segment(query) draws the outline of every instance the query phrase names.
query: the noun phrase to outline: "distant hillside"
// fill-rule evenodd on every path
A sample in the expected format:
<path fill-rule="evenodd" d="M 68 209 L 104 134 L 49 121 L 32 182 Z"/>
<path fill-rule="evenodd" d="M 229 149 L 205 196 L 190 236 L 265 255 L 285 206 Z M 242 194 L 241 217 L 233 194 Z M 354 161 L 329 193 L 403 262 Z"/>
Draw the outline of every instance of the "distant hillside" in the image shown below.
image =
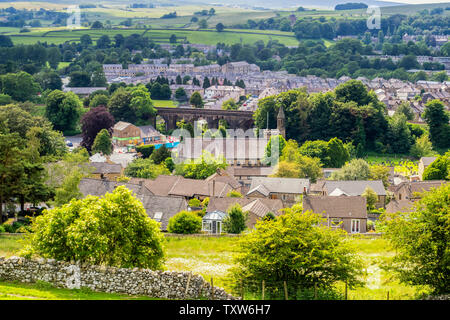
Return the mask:
<path fill-rule="evenodd" d="M 297 7 L 302 6 L 307 8 L 328 9 L 334 9 L 335 6 L 339 4 L 344 4 L 350 2 L 360 2 L 364 3 L 368 5 L 376 5 L 382 7 L 388 6 L 401 5 L 401 4 L 394 1 L 388 1 L 366 0 L 359 1 L 339 0 L 285 0 L 281 1 L 265 0 L 200 0 L 196 1 L 190 0 L 179 0 L 176 2 L 185 3 L 206 3 L 211 4 L 216 3 L 232 5 L 231 4 L 250 6 L 248 7 L 260 7 L 273 9 L 277 8 L 278 9 L 282 8 Z"/>

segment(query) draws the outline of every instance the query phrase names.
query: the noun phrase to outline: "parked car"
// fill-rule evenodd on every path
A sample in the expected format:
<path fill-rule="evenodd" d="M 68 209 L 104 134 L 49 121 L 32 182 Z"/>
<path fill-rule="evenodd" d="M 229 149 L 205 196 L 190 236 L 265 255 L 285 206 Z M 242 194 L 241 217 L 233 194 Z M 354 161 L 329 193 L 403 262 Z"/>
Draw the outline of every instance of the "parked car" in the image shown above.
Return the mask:
<path fill-rule="evenodd" d="M 70 141 L 66 141 L 66 146 L 71 147 L 73 147 L 73 143 Z"/>

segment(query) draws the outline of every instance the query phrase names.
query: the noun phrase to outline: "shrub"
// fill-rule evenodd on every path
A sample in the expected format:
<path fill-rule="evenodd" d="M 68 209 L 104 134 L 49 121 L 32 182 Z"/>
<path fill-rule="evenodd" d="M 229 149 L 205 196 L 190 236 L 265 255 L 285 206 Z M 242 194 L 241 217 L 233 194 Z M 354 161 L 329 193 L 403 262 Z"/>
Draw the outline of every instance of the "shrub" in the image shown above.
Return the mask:
<path fill-rule="evenodd" d="M 153 145 L 143 145 L 141 146 L 137 146 L 136 149 L 137 152 L 142 154 L 142 158 L 149 158 L 153 152 L 155 148 L 155 146 Z"/>
<path fill-rule="evenodd" d="M 450 183 L 427 192 L 424 197 L 415 203 L 415 211 L 407 213 L 398 212 L 388 215 L 389 219 L 384 219 L 385 233 L 396 251 L 396 255 L 393 259 L 385 268 L 389 271 L 395 271 L 401 282 L 413 285 L 427 285 L 433 290 L 432 294 L 440 294 L 449 293 L 450 273 L 449 263 L 450 217 Z"/>
<path fill-rule="evenodd" d="M 119 186 L 111 193 L 106 193 L 103 197 L 89 196 L 80 200 L 73 200 L 69 203 L 59 207 L 44 211 L 43 215 L 37 217 L 32 225 L 32 231 L 26 239 L 27 243 L 20 254 L 29 257 L 34 255 L 64 261 L 69 261 L 73 260 L 85 263 L 126 268 L 136 267 L 140 268 L 159 269 L 163 267 L 164 252 L 162 246 L 164 239 L 157 222 L 148 217 L 142 203 L 124 186 Z"/>
<path fill-rule="evenodd" d="M 245 230 L 246 227 L 247 213 L 242 211 L 242 209 L 240 205 L 236 203 L 236 204 L 230 207 L 227 211 L 228 215 L 223 221 L 224 230 L 229 233 L 238 234 Z"/>
<path fill-rule="evenodd" d="M 295 205 L 291 208 L 285 209 L 285 214 L 280 216 L 274 221 L 258 221 L 254 230 L 239 240 L 238 254 L 235 259 L 236 265 L 231 271 L 232 279 L 238 289 L 242 280 L 245 283 L 260 283 L 263 279 L 268 283 L 277 283 L 287 282 L 288 290 L 293 290 L 297 288 L 312 289 L 316 286 L 318 290 L 332 291 L 338 281 L 347 281 L 350 288 L 363 284 L 359 278 L 362 273 L 363 263 L 350 243 L 343 236 L 346 232 L 342 230 L 334 230 L 324 224 L 325 220 L 321 215 L 310 212 L 302 213 L 302 205 Z M 259 292 L 260 287 L 254 289 Z"/>
<path fill-rule="evenodd" d="M 189 234 L 200 233 L 202 226 L 202 218 L 197 215 L 196 213 L 192 212 L 185 211 L 181 211 L 171 218 L 170 217 L 168 225 L 167 229 L 171 233 L 182 234 Z"/>

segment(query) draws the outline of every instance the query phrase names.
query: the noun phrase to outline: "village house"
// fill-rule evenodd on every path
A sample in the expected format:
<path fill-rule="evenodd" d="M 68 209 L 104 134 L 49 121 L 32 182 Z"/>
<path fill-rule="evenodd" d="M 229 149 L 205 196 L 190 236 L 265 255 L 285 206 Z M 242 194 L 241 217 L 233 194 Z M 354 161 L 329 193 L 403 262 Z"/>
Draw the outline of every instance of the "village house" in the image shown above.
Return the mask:
<path fill-rule="evenodd" d="M 265 153 L 265 149 L 269 139 L 249 137 L 228 137 L 223 139 L 207 138 L 202 139 L 192 138 L 186 138 L 178 146 L 178 160 L 183 162 L 186 161 L 198 159 L 202 156 L 203 151 L 207 151 L 215 157 L 223 156 L 228 165 L 237 167 L 260 166 L 264 166 Z"/>
<path fill-rule="evenodd" d="M 86 97 L 96 91 L 103 91 L 108 89 L 105 87 L 64 87 L 63 90 L 63 92 L 67 93 L 68 92 L 72 92 L 81 97 Z"/>
<path fill-rule="evenodd" d="M 113 130 L 112 139 L 114 144 L 122 147 L 131 144 L 137 145 L 140 140 L 141 130 L 136 126 L 130 123 L 122 121 L 119 121 L 114 125 Z"/>
<path fill-rule="evenodd" d="M 106 162 L 89 162 L 89 165 L 92 169 L 90 176 L 91 177 L 95 179 L 104 179 L 112 181 L 116 181 L 118 177 L 122 175 L 123 171 L 123 167 L 119 164 L 115 164 Z"/>
<path fill-rule="evenodd" d="M 165 137 L 151 125 L 143 126 L 138 127 L 130 123 L 122 121 L 118 121 L 115 125 L 114 124 L 112 137 L 113 143 L 117 146 L 122 147 L 130 145 L 149 144 L 161 143 Z"/>
<path fill-rule="evenodd" d="M 303 212 L 310 211 L 322 215 L 326 220 L 325 224 L 332 228 L 339 228 L 351 233 L 365 233 L 367 230 L 367 206 L 365 197 L 355 196 L 336 197 L 330 196 L 303 196 Z"/>
<path fill-rule="evenodd" d="M 260 198 L 281 199 L 286 206 L 290 206 L 301 200 L 301 196 L 307 194 L 310 187 L 310 183 L 309 179 L 287 178 L 263 177 L 258 178 L 252 178 L 250 189 L 246 195 L 247 197 Z"/>
<path fill-rule="evenodd" d="M 239 101 L 239 97 L 245 95 L 245 89 L 242 88 L 237 86 L 224 86 L 217 85 L 206 88 L 204 92 L 204 97 L 207 99 L 218 99 L 224 97 L 228 97 L 234 99 L 235 101 Z"/>
<path fill-rule="evenodd" d="M 119 182 L 97 179 L 84 178 L 80 181 L 79 188 L 80 192 L 85 196 L 91 195 L 98 196 L 103 196 L 107 193 L 113 192 L 115 188 L 122 185 L 131 190 L 142 203 L 148 216 L 156 221 L 161 223 L 160 229 L 166 232 L 169 219 L 179 212 L 188 208 L 186 200 L 182 197 L 170 196 L 162 196 L 151 194 L 142 184 L 138 184 Z"/>
<path fill-rule="evenodd" d="M 415 182 L 406 181 L 394 186 L 390 186 L 389 189 L 393 194 L 396 200 L 408 200 L 415 201 L 421 198 L 421 193 L 430 191 L 433 188 L 438 188 L 444 184 L 450 183 L 448 181 L 442 180 L 431 180 L 427 181 L 413 181 Z"/>
<path fill-rule="evenodd" d="M 315 184 L 311 185 L 310 193 L 311 195 L 326 196 L 361 196 L 364 192 L 367 187 L 371 188 L 378 195 L 378 200 L 375 204 L 376 208 L 384 208 L 385 206 L 387 193 L 381 180 L 354 180 L 346 181 L 324 180 L 318 180 Z"/>
<path fill-rule="evenodd" d="M 266 216 L 269 212 L 277 216 L 282 215 L 283 204 L 281 200 L 277 199 L 259 199 L 244 197 L 246 198 L 239 198 L 227 197 L 223 198 L 215 197 L 211 197 L 208 206 L 206 209 L 207 214 L 203 217 L 203 231 L 212 232 L 213 234 L 213 220 L 215 220 L 221 224 L 223 220 L 227 215 L 227 211 L 234 205 L 238 203 L 241 207 L 243 212 L 247 212 L 248 216 L 247 217 L 246 226 L 250 229 L 254 228 L 255 224 Z M 206 215 L 215 212 L 215 219 L 213 219 L 212 215 L 208 216 Z"/>
<path fill-rule="evenodd" d="M 208 197 L 225 197 L 229 192 L 234 191 L 240 192 L 240 185 L 231 182 L 217 181 L 214 179 L 207 180 L 189 179 L 181 176 L 159 175 L 155 180 L 147 179 L 142 179 L 134 178 L 129 181 L 136 184 L 142 184 L 150 194 L 164 196 L 178 196 L 183 197 L 187 200 L 195 198 L 202 200 Z"/>
<path fill-rule="evenodd" d="M 418 168 L 418 174 L 420 178 L 420 180 L 423 180 L 423 174 L 426 168 L 438 158 L 435 157 L 421 157 L 419 161 Z"/>
<path fill-rule="evenodd" d="M 410 200 L 406 199 L 400 200 L 395 199 L 391 199 L 391 201 L 386 205 L 386 209 L 385 212 L 387 213 L 406 212 L 410 212 L 414 211 L 414 202 Z"/>

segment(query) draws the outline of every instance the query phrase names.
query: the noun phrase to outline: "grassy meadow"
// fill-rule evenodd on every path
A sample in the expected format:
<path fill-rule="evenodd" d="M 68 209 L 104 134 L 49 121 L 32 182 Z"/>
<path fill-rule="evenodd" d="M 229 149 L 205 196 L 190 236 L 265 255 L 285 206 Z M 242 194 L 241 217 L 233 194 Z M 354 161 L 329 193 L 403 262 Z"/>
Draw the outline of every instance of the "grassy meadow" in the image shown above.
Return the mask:
<path fill-rule="evenodd" d="M 165 265 L 167 270 L 178 271 L 191 271 L 202 276 L 209 282 L 213 277 L 214 285 L 222 287 L 231 292 L 228 280 L 228 270 L 234 265 L 233 258 L 238 249 L 239 237 L 175 237 L 171 236 L 166 238 L 165 246 L 167 259 Z M 389 274 L 380 268 L 383 263 L 394 256 L 394 252 L 385 239 L 377 237 L 355 236 L 350 236 L 346 239 L 352 243 L 365 263 L 364 288 L 348 289 L 348 300 L 386 300 L 388 295 L 390 300 L 407 300 L 416 298 L 419 293 L 426 293 L 426 289 L 401 284 Z M 83 296 L 83 291 L 77 290 L 72 296 L 69 289 L 61 291 L 61 296 L 55 295 L 62 289 L 46 288 L 38 288 L 34 285 L 13 284 L 0 282 L 0 298 L 6 294 L 6 298 L 25 298 L 29 296 L 38 298 L 85 299 L 121 299 L 125 297 L 119 295 L 114 297 L 88 292 L 91 296 Z M 0 256 L 9 257 L 16 254 L 21 247 L 20 236 L 12 236 L 0 235 Z M 335 287 L 339 292 L 344 293 L 344 284 L 339 284 Z M 42 293 L 26 293 L 28 289 L 32 290 L 39 289 Z M 259 298 L 255 297 L 245 296 L 246 299 Z"/>

